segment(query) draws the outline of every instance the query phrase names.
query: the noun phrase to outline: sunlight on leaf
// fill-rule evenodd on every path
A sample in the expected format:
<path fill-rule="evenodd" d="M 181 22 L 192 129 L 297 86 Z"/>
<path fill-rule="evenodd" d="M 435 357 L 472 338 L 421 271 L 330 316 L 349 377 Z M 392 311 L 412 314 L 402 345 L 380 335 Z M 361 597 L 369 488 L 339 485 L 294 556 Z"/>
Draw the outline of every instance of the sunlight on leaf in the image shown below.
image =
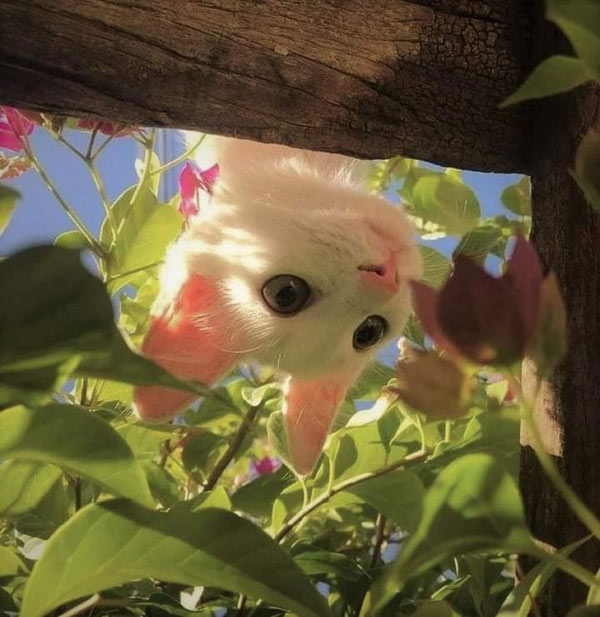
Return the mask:
<path fill-rule="evenodd" d="M 326 617 L 328 612 L 325 602 L 290 556 L 257 527 L 229 512 L 210 508 L 191 513 L 180 512 L 164 513 L 147 510 L 125 500 L 115 500 L 87 506 L 79 512 L 50 539 L 42 556 L 35 566 L 26 588 L 20 617 L 40 617 L 64 602 L 139 578 L 146 577 L 188 585 L 205 585 L 223 588 L 286 607 L 301 617 Z"/>
<path fill-rule="evenodd" d="M 0 185 L 0 235 L 4 232 L 8 225 L 16 207 L 16 203 L 20 197 L 19 193 L 13 189 L 3 185 Z"/>
<path fill-rule="evenodd" d="M 545 97 L 566 92 L 593 79 L 593 75 L 583 61 L 577 58 L 559 55 L 554 55 L 547 59 L 537 66 L 520 87 L 500 104 L 501 108 L 516 104 L 526 100 Z"/>
<path fill-rule="evenodd" d="M 84 409 L 72 406 L 54 404 L 38 409 L 30 409 L 23 407 L 16 407 L 0 412 L 0 456 L 4 458 L 49 463 L 76 474 L 89 478 L 110 493 L 125 496 L 139 503 L 149 506 L 153 504 L 143 472 L 126 443 L 110 425 Z"/>

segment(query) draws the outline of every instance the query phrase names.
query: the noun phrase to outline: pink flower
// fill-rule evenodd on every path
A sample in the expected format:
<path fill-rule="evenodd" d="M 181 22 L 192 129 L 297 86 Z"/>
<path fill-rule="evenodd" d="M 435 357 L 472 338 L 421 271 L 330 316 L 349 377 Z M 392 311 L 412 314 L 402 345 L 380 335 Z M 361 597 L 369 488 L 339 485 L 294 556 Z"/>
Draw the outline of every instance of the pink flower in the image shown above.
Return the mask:
<path fill-rule="evenodd" d="M 20 138 L 26 137 L 33 131 L 34 125 L 25 115 L 16 109 L 11 107 L 0 107 L 0 147 L 8 149 L 17 152 L 23 150 L 23 145 Z"/>
<path fill-rule="evenodd" d="M 257 461 L 252 461 L 252 468 L 255 473 L 259 476 L 266 475 L 272 473 L 277 470 L 281 466 L 281 462 L 277 458 L 265 457 Z"/>
<path fill-rule="evenodd" d="M 219 168 L 217 164 L 205 170 L 200 170 L 196 164 L 188 162 L 184 166 L 179 177 L 179 186 L 181 199 L 179 209 L 186 219 L 198 213 L 199 212 L 198 195 L 198 191 L 202 191 L 210 197 L 214 184 L 218 178 Z"/>

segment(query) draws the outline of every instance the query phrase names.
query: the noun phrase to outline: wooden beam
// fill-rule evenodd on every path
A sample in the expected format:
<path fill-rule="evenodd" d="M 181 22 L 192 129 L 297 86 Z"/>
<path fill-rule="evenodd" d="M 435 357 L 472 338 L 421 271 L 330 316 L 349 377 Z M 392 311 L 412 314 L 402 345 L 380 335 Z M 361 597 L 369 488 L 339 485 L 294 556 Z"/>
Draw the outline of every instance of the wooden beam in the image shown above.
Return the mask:
<path fill-rule="evenodd" d="M 521 109 L 497 110 L 497 104 L 519 84 L 527 65 L 526 22 L 522 0 L 411 0 L 194 0 L 175 2 L 171 0 L 0 0 L 0 104 L 78 116 L 100 117 L 133 124 L 190 128 L 371 158 L 400 154 L 456 167 L 495 171 L 528 171 L 527 117 Z"/>

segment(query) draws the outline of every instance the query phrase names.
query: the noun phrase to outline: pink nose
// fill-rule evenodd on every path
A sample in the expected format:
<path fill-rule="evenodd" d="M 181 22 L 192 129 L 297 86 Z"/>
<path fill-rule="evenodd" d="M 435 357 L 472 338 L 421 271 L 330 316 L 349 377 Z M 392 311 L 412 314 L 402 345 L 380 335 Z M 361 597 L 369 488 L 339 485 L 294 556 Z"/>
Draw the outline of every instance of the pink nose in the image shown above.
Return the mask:
<path fill-rule="evenodd" d="M 359 266 L 359 270 L 363 271 L 363 275 L 366 281 L 377 289 L 381 290 L 393 295 L 397 293 L 399 285 L 397 269 L 397 255 L 392 252 L 386 262 L 378 265 L 371 265 Z"/>

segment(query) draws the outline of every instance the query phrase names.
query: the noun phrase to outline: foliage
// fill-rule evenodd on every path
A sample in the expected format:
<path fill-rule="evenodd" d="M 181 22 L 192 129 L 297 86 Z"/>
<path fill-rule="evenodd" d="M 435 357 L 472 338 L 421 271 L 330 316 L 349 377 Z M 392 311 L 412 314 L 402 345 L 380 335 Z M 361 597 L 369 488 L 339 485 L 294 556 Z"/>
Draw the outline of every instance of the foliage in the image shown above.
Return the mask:
<path fill-rule="evenodd" d="M 20 612 L 25 616 L 90 614 L 185 615 L 277 615 L 289 612 L 303 617 L 375 615 L 523 616 L 555 569 L 564 570 L 590 586 L 590 606 L 596 602 L 597 579 L 569 559 L 571 547 L 552 555 L 537 547 L 526 528 L 516 481 L 519 421 L 532 415 L 516 378 L 518 363 L 526 349 L 546 375 L 564 354 L 564 313 L 554 278 L 542 278 L 534 252 L 521 237 L 512 250 L 513 236 L 527 233 L 530 226 L 529 182 L 525 177 L 502 192 L 505 215 L 484 218 L 479 198 L 454 169 L 439 170 L 402 156 L 375 164 L 369 182 L 373 190 L 401 196 L 421 237 L 424 273 L 419 289 L 436 303 L 418 301 L 405 333 L 397 371 L 375 362 L 350 391 L 320 461 L 309 477 L 295 476 L 287 467 L 280 376 L 252 367 L 237 369 L 213 389 L 179 380 L 137 354 L 158 289 L 157 274 L 165 249 L 210 192 L 212 173 L 184 162 L 192 153 L 161 163 L 154 152 L 155 131 L 101 122 L 22 113 L 5 108 L 0 144 L 27 162 L 18 169 L 37 171 L 75 228 L 57 237 L 54 246 L 34 247 L 5 258 L 0 268 L 0 316 L 0 615 Z M 30 136 L 34 130 L 45 130 L 72 151 L 89 172 L 99 191 L 106 218 L 96 236 L 54 185 L 35 154 Z M 174 424 L 146 424 L 132 414 L 132 388 L 136 384 L 161 384 L 202 395 Z M 96 165 L 107 144 L 118 138 L 137 139 L 145 152 L 138 166 L 139 181 L 110 203 Z M 162 173 L 182 163 L 181 193 L 165 204 L 157 196 Z M 511 593 L 516 550 L 539 558 L 540 566 Z M 477 340 L 466 346 L 460 322 L 447 317 L 464 303 L 478 320 Z M 4 186 L 0 195 L 0 225 L 7 225 L 18 195 Z M 597 522 L 564 486 L 558 488 L 597 535 Z M 69 140 L 71 130 L 89 130 L 87 151 L 76 150 Z M 454 263 L 428 241 L 453 237 Z M 490 293 L 485 306 L 471 288 L 484 279 Z M 499 279 L 483 272 L 483 264 L 506 272 Z"/>
<path fill-rule="evenodd" d="M 546 0 L 546 17 L 557 25 L 569 40 L 576 56 L 554 55 L 546 59 L 536 67 L 519 89 L 501 103 L 501 107 L 515 104 L 532 99 L 542 98 L 566 92 L 590 82 L 600 82 L 600 4 L 595 0 Z M 596 212 L 600 212 L 600 138 L 596 128 L 592 127 L 582 139 L 576 154 L 575 168 L 571 173 L 581 189 L 588 203 Z"/>

